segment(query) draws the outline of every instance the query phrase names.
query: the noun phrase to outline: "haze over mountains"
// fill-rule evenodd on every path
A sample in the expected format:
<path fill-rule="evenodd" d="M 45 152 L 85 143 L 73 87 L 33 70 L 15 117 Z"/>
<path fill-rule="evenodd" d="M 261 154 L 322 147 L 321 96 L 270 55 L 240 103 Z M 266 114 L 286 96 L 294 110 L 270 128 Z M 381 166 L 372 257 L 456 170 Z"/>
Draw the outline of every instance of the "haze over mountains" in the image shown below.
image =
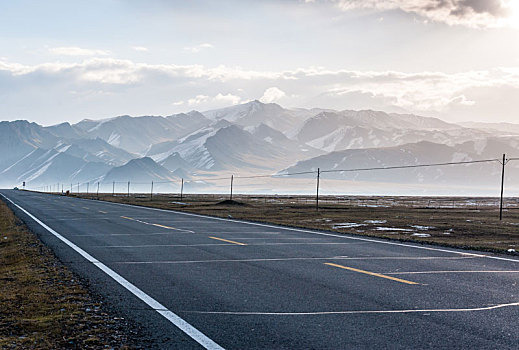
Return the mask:
<path fill-rule="evenodd" d="M 190 190 L 209 190 L 212 178 L 225 174 L 254 175 L 329 170 L 423 164 L 500 158 L 504 152 L 511 157 L 519 156 L 519 125 L 470 123 L 459 125 L 433 118 L 368 110 L 358 111 L 339 111 L 320 109 L 286 109 L 274 103 L 265 104 L 255 101 L 226 108 L 204 112 L 193 111 L 169 116 L 118 117 L 101 120 L 85 120 L 73 125 L 67 123 L 46 127 L 25 121 L 0 122 L 0 187 L 19 186 L 24 180 L 30 189 L 44 185 L 125 182 L 129 181 L 135 184 L 177 182 L 182 178 L 192 180 Z M 494 186 L 499 176 L 500 166 L 496 163 L 391 171 L 325 173 L 328 179 L 402 184 L 451 185 L 473 186 L 475 195 L 480 189 Z M 507 174 L 512 178 L 519 174 L 517 163 L 509 162 Z M 252 185 L 248 191 L 256 191 Z"/>

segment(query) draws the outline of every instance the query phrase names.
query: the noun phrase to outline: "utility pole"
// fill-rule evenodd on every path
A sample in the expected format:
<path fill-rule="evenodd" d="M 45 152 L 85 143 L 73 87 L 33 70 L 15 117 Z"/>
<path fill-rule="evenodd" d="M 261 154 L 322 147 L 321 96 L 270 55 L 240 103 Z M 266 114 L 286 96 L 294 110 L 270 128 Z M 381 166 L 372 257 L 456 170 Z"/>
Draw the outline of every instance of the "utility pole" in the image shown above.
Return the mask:
<path fill-rule="evenodd" d="M 502 220 L 503 208 L 503 198 L 504 190 L 505 172 L 506 158 L 506 154 L 503 154 L 502 167 L 502 173 L 501 186 L 500 205 L 500 221 Z"/>
<path fill-rule="evenodd" d="M 89 182 L 87 182 L 87 191 L 86 192 L 88 196 L 89 193 Z"/>
<path fill-rule="evenodd" d="M 320 173 L 320 168 L 318 168 L 317 174 L 317 178 L 316 195 L 316 209 L 318 212 L 319 208 L 319 191 Z"/>
<path fill-rule="evenodd" d="M 113 187 L 112 196 L 116 195 L 115 194 L 115 181 L 113 181 Z"/>
<path fill-rule="evenodd" d="M 98 181 L 97 186 L 97 200 L 99 200 L 99 188 L 100 184 Z"/>
<path fill-rule="evenodd" d="M 127 191 L 128 195 L 128 199 L 130 196 L 130 181 L 128 181 L 128 187 Z"/>
<path fill-rule="evenodd" d="M 184 184 L 184 180 L 183 177 L 181 181 L 181 186 L 180 199 L 182 202 L 183 198 L 183 190 Z"/>
<path fill-rule="evenodd" d="M 80 186 L 79 181 L 77 185 L 77 191 L 79 195 L 80 192 Z"/>
<path fill-rule="evenodd" d="M 151 185 L 150 200 L 151 202 L 153 198 L 153 186 L 154 184 L 152 180 Z"/>
<path fill-rule="evenodd" d="M 230 190 L 230 199 L 232 202 L 233 190 L 233 175 L 231 175 Z"/>

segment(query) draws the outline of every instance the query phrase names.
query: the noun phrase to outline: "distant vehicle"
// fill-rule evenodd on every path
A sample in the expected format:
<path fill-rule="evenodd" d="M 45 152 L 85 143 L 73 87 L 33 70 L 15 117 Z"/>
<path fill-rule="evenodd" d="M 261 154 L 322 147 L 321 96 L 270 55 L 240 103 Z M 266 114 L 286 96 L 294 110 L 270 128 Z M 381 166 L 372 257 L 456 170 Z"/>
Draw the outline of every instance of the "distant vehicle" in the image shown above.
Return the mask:
<path fill-rule="evenodd" d="M 17 187 L 12 188 L 15 190 L 19 190 L 19 188 Z"/>

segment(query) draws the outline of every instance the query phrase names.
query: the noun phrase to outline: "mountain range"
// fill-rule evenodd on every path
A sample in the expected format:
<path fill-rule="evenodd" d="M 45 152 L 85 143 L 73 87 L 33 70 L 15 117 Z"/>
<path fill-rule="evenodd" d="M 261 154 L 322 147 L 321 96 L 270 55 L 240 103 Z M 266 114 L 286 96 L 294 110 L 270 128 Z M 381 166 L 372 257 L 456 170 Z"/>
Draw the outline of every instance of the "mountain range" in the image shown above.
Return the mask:
<path fill-rule="evenodd" d="M 131 182 L 135 185 L 154 182 L 161 183 L 187 181 L 190 189 L 210 190 L 213 179 L 234 174 L 246 176 L 310 172 L 318 169 L 332 172 L 323 172 L 323 176 L 336 180 L 437 185 L 471 185 L 478 194 L 478 189 L 495 185 L 501 171 L 499 162 L 480 163 L 468 165 L 373 171 L 347 171 L 352 169 L 466 161 L 500 158 L 504 152 L 512 157 L 519 156 L 519 125 L 500 123 L 472 123 L 454 124 L 435 118 L 368 110 L 286 109 L 274 103 L 251 102 L 204 112 L 194 111 L 167 116 L 117 117 L 99 120 L 87 119 L 75 124 L 66 123 L 50 126 L 43 126 L 26 121 L 0 122 L 0 187 L 19 186 L 25 180 L 29 189 L 47 185 L 96 183 Z M 507 168 L 508 179 L 519 175 L 519 162 L 510 162 Z M 310 178 L 315 174 L 302 174 Z M 254 191 L 252 184 L 247 190 Z"/>

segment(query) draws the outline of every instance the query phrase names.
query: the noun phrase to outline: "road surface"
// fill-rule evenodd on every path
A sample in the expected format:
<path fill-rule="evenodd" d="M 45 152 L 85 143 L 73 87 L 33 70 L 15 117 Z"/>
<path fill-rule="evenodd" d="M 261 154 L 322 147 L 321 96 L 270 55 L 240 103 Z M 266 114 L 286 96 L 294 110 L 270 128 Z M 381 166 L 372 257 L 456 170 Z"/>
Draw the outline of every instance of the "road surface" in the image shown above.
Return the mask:
<path fill-rule="evenodd" d="M 143 325 L 150 339 L 150 347 L 165 349 L 383 349 L 418 348 L 515 349 L 519 347 L 519 259 L 493 254 L 314 231 L 288 228 L 90 200 L 13 190 L 1 190 L 5 201 L 54 252 L 57 256 L 128 317 Z"/>

